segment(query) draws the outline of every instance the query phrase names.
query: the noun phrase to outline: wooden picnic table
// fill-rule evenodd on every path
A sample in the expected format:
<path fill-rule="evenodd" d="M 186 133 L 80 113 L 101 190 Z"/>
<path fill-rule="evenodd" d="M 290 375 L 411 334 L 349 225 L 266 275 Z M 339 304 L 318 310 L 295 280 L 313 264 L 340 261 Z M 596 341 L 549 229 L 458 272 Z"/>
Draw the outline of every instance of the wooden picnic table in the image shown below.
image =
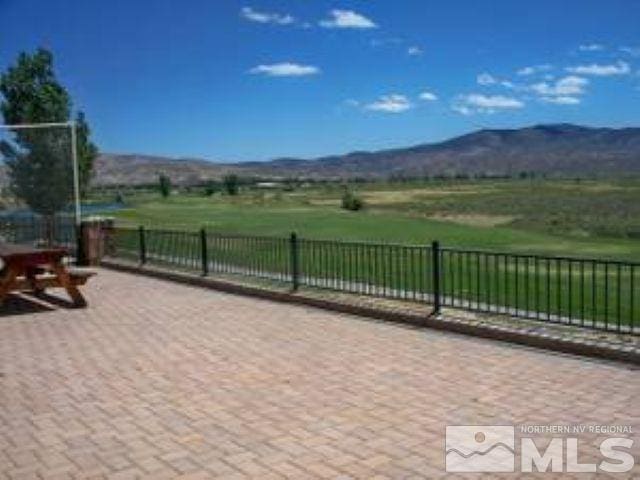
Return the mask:
<path fill-rule="evenodd" d="M 0 306 L 8 294 L 14 291 L 29 291 L 40 294 L 50 287 L 60 287 L 65 289 L 73 301 L 74 306 L 86 306 L 86 302 L 78 287 L 79 285 L 83 285 L 92 274 L 91 272 L 73 271 L 67 268 L 63 261 L 68 252 L 61 248 L 40 248 L 23 245 L 0 242 L 0 257 L 5 264 L 0 274 Z"/>

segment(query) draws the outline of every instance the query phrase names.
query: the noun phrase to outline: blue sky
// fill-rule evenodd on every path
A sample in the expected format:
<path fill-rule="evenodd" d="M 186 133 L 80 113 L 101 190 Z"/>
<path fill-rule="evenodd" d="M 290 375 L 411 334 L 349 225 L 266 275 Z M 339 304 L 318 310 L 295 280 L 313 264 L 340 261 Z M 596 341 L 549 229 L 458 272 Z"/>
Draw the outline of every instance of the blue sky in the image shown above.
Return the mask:
<path fill-rule="evenodd" d="M 13 61 L 19 52 L 45 46 L 54 51 L 57 74 L 71 92 L 77 106 L 86 112 L 102 151 L 203 157 L 215 160 L 259 160 L 282 156 L 314 156 L 366 149 L 376 149 L 438 141 L 479 128 L 512 128 L 536 123 L 569 122 L 600 126 L 640 126 L 640 2 L 633 0 L 539 0 L 530 3 L 511 0 L 362 0 L 306 1 L 165 0 L 0 0 L 0 70 Z"/>

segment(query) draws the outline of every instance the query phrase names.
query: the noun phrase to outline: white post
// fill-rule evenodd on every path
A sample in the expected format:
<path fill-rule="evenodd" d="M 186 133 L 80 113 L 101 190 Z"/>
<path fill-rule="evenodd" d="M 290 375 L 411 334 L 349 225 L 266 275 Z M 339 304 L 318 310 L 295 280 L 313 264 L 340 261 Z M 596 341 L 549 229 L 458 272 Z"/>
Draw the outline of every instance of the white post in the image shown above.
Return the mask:
<path fill-rule="evenodd" d="M 80 227 L 81 221 L 80 187 L 79 170 L 77 151 L 77 138 L 76 125 L 75 121 L 70 121 L 69 124 L 71 128 L 71 140 L 72 144 L 71 147 L 73 166 L 74 195 L 75 219 L 76 226 Z"/>

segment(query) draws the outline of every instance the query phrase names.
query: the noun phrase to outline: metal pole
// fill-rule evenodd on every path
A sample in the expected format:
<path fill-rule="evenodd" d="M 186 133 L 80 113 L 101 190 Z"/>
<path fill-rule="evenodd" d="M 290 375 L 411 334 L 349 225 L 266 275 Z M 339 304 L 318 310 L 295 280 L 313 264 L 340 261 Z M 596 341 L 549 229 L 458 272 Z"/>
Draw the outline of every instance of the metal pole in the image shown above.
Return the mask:
<path fill-rule="evenodd" d="M 202 273 L 203 277 L 208 275 L 208 261 L 207 240 L 207 236 L 205 228 L 201 228 L 200 233 L 201 251 Z"/>
<path fill-rule="evenodd" d="M 431 313 L 432 316 L 439 315 L 441 311 L 441 302 L 440 279 L 440 246 L 438 241 L 433 241 L 431 249 L 432 251 L 432 265 L 433 309 Z"/>
<path fill-rule="evenodd" d="M 79 169 L 77 153 L 77 135 L 76 122 L 72 121 L 68 123 L 71 128 L 71 147 L 73 167 L 74 196 L 75 218 L 76 226 L 80 226 L 81 220 L 80 188 Z"/>
<path fill-rule="evenodd" d="M 291 271 L 292 291 L 297 291 L 299 287 L 299 275 L 298 242 L 296 233 L 292 231 L 290 238 L 290 244 L 291 266 Z"/>
<path fill-rule="evenodd" d="M 68 127 L 71 122 L 49 122 L 47 123 L 21 124 L 7 125 L 9 124 L 0 125 L 0 128 L 7 129 L 15 130 L 26 129 L 33 129 L 51 127 Z"/>
<path fill-rule="evenodd" d="M 79 266 L 88 266 L 88 259 L 86 253 L 85 236 L 84 231 L 86 226 L 81 223 L 76 230 L 77 239 L 77 243 L 76 264 Z"/>
<path fill-rule="evenodd" d="M 143 226 L 139 226 L 139 260 L 141 265 L 145 265 L 147 260 L 145 230 Z"/>

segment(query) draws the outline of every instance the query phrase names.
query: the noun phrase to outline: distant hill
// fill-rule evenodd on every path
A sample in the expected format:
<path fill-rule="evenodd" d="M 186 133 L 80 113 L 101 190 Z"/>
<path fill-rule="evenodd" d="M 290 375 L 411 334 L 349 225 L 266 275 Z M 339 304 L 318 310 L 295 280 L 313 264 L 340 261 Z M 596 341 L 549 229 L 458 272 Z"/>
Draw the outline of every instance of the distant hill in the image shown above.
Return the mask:
<path fill-rule="evenodd" d="M 197 183 L 207 179 L 218 178 L 236 169 L 231 165 L 221 164 L 199 159 L 175 159 L 164 157 L 133 154 L 105 154 L 98 155 L 94 167 L 94 183 L 100 185 L 135 185 L 155 183 L 160 173 L 164 173 L 170 177 L 173 183 L 185 185 Z"/>
<path fill-rule="evenodd" d="M 312 159 L 282 158 L 264 162 L 226 163 L 214 163 L 199 159 L 174 159 L 141 155 L 101 154 L 96 165 L 95 184 L 138 184 L 155 182 L 159 172 L 167 173 L 177 184 L 191 184 L 211 178 L 219 178 L 227 173 L 278 178 L 294 176 L 313 178 L 346 178 L 351 177 L 384 178 L 392 175 L 405 176 L 472 174 L 511 175 L 526 171 L 554 175 L 611 175 L 640 174 L 640 128 L 592 128 L 566 124 L 552 124 L 519 129 L 481 130 L 442 142 L 371 152 L 358 152 Z"/>

